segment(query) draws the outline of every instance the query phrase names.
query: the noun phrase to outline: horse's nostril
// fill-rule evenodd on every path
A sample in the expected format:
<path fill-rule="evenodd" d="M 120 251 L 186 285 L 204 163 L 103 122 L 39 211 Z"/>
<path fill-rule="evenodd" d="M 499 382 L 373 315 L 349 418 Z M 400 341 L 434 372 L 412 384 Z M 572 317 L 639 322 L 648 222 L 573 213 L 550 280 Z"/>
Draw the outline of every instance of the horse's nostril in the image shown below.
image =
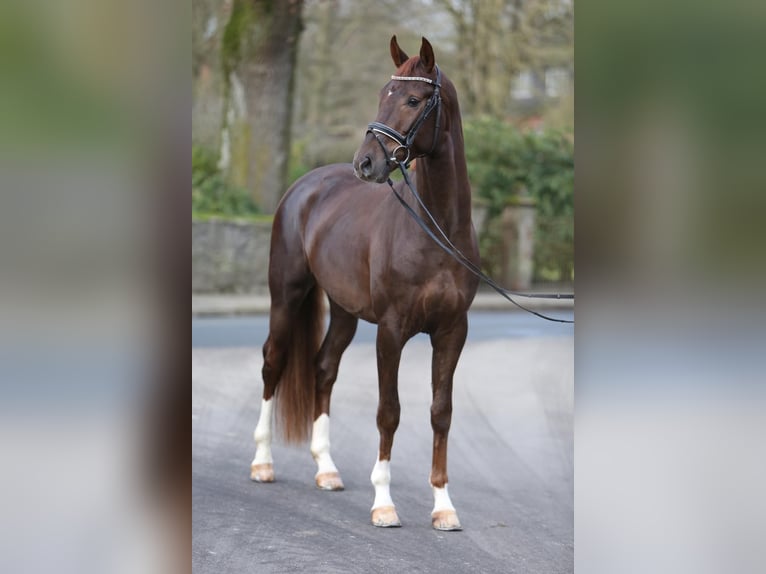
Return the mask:
<path fill-rule="evenodd" d="M 372 163 L 371 159 L 369 155 L 366 155 L 360 165 L 360 169 L 365 176 L 370 176 L 372 169 Z"/>

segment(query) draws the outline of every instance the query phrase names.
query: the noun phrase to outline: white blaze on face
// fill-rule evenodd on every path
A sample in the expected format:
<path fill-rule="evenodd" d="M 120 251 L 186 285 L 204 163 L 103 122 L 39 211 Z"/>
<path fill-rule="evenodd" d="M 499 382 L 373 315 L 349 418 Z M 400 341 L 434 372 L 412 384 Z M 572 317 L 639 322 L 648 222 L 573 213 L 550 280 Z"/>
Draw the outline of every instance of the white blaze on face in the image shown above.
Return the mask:
<path fill-rule="evenodd" d="M 328 415 L 323 413 L 316 420 L 313 425 L 310 449 L 312 455 L 318 466 L 317 474 L 332 472 L 338 472 L 330 454 L 330 420 Z"/>
<path fill-rule="evenodd" d="M 393 90 L 389 90 L 387 95 L 389 98 L 392 94 L 393 96 Z"/>
<path fill-rule="evenodd" d="M 443 488 L 433 487 L 434 501 L 434 505 L 433 512 L 448 510 L 454 511 L 455 510 L 448 493 L 447 484 L 445 484 Z"/>
<path fill-rule="evenodd" d="M 371 481 L 375 489 L 375 497 L 372 509 L 387 506 L 395 506 L 390 495 L 390 483 L 391 479 L 390 468 L 390 462 L 386 460 L 378 460 L 375 465 L 371 474 Z"/>
<path fill-rule="evenodd" d="M 259 420 L 254 431 L 254 438 L 256 445 L 256 452 L 252 464 L 258 464 L 273 463 L 271 449 L 272 431 L 271 433 L 272 421 L 273 398 L 268 400 L 262 400 L 262 403 Z"/>

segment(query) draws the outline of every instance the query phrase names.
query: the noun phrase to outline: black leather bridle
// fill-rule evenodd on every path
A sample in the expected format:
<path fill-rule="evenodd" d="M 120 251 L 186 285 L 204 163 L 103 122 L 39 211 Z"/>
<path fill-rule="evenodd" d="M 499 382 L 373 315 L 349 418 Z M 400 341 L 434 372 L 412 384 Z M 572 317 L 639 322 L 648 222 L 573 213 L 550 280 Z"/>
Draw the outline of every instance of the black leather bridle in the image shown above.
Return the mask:
<path fill-rule="evenodd" d="M 367 133 L 372 133 L 376 140 L 383 150 L 384 155 L 388 161 L 395 164 L 402 163 L 407 167 L 416 158 L 410 157 L 412 144 L 419 130 L 432 112 L 436 110 L 436 120 L 432 145 L 428 152 L 417 157 L 429 155 L 435 150 L 439 135 L 441 120 L 441 74 L 439 67 L 435 65 L 436 73 L 436 80 L 418 76 L 391 76 L 391 80 L 410 81 L 419 81 L 428 83 L 434 86 L 434 90 L 420 114 L 409 129 L 405 133 L 401 133 L 380 122 L 373 122 L 368 125 Z M 388 157 L 388 152 L 378 134 L 385 136 L 394 141 L 397 145 Z M 406 156 L 402 159 L 396 157 L 400 150 L 406 151 Z"/>

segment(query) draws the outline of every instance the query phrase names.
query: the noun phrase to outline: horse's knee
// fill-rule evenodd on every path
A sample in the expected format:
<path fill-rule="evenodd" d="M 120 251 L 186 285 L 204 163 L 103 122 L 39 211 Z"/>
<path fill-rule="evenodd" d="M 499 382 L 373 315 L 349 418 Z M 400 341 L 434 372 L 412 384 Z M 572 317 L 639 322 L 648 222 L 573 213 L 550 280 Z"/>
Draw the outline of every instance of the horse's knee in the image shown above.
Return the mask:
<path fill-rule="evenodd" d="M 396 402 L 384 403 L 379 406 L 377 414 L 377 425 L 379 430 L 383 431 L 394 432 L 398 427 L 400 420 L 400 405 L 398 401 Z"/>
<path fill-rule="evenodd" d="M 443 407 L 432 405 L 431 410 L 431 424 L 433 432 L 437 434 L 448 434 L 451 424 L 452 410 L 450 406 L 446 407 Z"/>

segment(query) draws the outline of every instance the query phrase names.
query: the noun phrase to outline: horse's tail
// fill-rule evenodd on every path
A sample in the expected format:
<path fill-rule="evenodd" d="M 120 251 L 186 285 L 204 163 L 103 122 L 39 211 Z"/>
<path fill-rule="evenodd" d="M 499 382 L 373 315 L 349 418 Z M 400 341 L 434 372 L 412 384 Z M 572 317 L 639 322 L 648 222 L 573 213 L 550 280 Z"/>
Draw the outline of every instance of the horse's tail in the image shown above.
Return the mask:
<path fill-rule="evenodd" d="M 283 439 L 288 443 L 299 443 L 307 440 L 313 419 L 315 396 L 315 360 L 319 350 L 324 330 L 324 294 L 318 286 L 314 286 L 305 297 L 293 320 L 288 342 L 285 367 L 279 382 L 276 387 L 277 427 L 281 432 Z"/>

